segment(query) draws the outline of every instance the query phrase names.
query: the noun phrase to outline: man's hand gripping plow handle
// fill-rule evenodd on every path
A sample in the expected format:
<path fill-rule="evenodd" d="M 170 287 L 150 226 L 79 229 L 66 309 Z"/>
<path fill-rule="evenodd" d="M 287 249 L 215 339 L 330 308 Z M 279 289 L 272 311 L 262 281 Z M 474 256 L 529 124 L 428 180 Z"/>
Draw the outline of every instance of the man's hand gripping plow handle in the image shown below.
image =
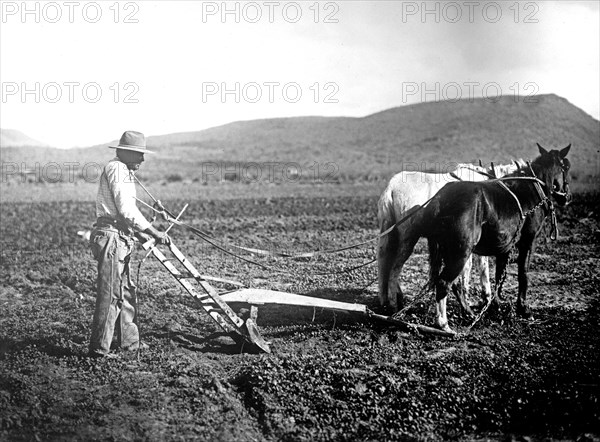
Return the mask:
<path fill-rule="evenodd" d="M 165 231 L 166 232 L 162 232 L 156 231 L 159 233 L 164 235 L 169 242 L 159 242 L 159 244 L 165 244 L 170 245 L 171 243 L 170 237 L 168 235 L 169 230 L 176 224 L 172 221 Z M 154 243 L 158 241 L 157 237 L 153 235 L 155 237 L 148 239 L 143 245 L 144 250 L 149 250 L 154 244 Z M 183 208 L 175 218 L 172 218 L 173 221 L 178 221 L 182 215 L 189 205 L 190 204 L 186 204 Z"/>
<path fill-rule="evenodd" d="M 177 220 L 185 210 L 187 208 L 187 204 L 177 217 L 174 217 L 169 211 L 165 209 L 160 200 L 156 199 L 134 174 L 133 175 L 134 179 L 154 202 L 157 208 L 150 206 L 140 199 L 136 198 L 136 200 L 149 207 L 156 212 L 161 214 L 166 221 Z M 170 245 L 171 241 L 167 233 L 173 225 L 172 223 L 164 233 L 151 226 L 145 230 L 141 236 L 143 237 L 143 234 L 150 235 L 154 241 L 160 244 Z M 148 242 L 151 238 L 143 238 Z"/>

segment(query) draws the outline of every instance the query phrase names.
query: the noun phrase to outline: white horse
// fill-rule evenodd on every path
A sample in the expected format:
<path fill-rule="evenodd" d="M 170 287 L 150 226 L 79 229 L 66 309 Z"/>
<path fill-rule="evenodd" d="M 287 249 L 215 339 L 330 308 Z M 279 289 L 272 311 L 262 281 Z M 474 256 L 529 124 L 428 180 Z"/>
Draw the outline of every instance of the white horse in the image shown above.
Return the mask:
<path fill-rule="evenodd" d="M 402 308 L 404 300 L 399 278 L 403 263 L 409 258 L 399 256 L 399 242 L 406 228 L 414 221 L 410 215 L 436 194 L 443 187 L 448 183 L 459 180 L 468 181 L 483 181 L 492 176 L 497 178 L 517 170 L 519 163 L 506 165 L 494 166 L 488 169 L 469 164 L 458 164 L 457 169 L 450 173 L 428 173 L 416 171 L 403 171 L 393 176 L 380 198 L 378 204 L 378 218 L 381 232 L 385 232 L 405 217 L 409 217 L 389 233 L 379 238 L 378 253 L 379 298 L 382 306 L 389 306 L 395 311 Z M 470 275 L 472 267 L 472 259 L 468 258 L 460 278 L 461 286 L 453 288 L 465 312 L 472 315 L 472 311 L 469 306 L 464 294 L 469 292 L 470 284 Z M 484 300 L 491 298 L 491 286 L 489 276 L 489 265 L 487 257 L 476 256 L 480 271 L 480 279 Z"/>

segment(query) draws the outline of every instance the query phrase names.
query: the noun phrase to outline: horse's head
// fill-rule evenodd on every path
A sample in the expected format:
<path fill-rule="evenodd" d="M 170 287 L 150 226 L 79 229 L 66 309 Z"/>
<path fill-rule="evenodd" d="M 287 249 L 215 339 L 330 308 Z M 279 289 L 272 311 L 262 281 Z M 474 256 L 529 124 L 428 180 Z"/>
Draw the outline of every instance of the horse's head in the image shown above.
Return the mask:
<path fill-rule="evenodd" d="M 560 150 L 552 150 L 548 151 L 536 142 L 541 155 L 532 163 L 532 167 L 536 176 L 545 183 L 545 192 L 547 196 L 552 196 L 558 205 L 564 206 L 568 204 L 572 198 L 569 187 L 569 176 L 570 162 L 566 157 L 571 147 L 571 144 Z"/>

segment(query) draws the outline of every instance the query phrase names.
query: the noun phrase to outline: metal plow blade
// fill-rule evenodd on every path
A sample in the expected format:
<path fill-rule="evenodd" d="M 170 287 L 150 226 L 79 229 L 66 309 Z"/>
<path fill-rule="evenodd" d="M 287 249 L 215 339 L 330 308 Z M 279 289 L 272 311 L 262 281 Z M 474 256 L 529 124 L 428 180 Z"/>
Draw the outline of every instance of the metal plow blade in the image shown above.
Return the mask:
<path fill-rule="evenodd" d="M 248 334 L 245 338 L 250 341 L 250 343 L 257 347 L 257 349 L 264 352 L 269 353 L 271 352 L 268 342 L 264 340 L 255 322 L 252 318 L 248 318 L 245 323 L 245 327 Z"/>

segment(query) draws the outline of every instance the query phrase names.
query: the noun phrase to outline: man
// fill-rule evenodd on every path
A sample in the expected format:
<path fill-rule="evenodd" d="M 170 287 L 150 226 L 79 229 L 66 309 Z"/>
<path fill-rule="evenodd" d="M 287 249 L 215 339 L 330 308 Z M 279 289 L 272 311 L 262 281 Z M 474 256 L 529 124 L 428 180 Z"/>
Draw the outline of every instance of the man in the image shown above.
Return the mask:
<path fill-rule="evenodd" d="M 136 206 L 136 191 L 133 173 L 138 170 L 144 159 L 144 154 L 153 152 L 146 150 L 146 140 L 142 133 L 127 130 L 122 136 L 118 146 L 108 146 L 116 149 L 116 157 L 105 166 L 101 175 L 96 202 L 97 221 L 90 237 L 90 245 L 94 256 L 98 263 L 97 296 L 88 355 L 92 357 L 114 356 L 109 353 L 116 324 L 119 345 L 124 350 L 136 350 L 140 348 L 139 334 L 136 322 L 136 298 L 135 287 L 131 281 L 129 263 L 134 244 L 134 235 L 148 238 L 152 237 L 160 244 L 170 244 L 170 239 L 166 233 L 158 231 L 149 223 Z"/>

